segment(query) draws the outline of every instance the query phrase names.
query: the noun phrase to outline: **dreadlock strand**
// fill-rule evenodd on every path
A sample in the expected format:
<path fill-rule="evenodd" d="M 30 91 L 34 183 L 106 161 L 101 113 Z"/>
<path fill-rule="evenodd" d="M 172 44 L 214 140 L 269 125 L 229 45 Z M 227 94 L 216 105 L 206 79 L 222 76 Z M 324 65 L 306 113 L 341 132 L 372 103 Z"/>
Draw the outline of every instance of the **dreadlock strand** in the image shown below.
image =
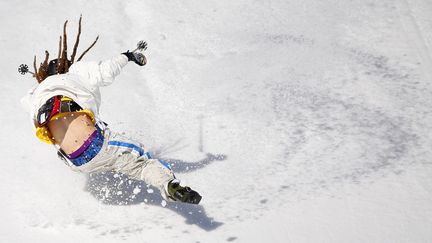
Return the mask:
<path fill-rule="evenodd" d="M 40 78 L 41 82 L 46 79 L 47 76 L 48 78 L 48 65 L 49 55 L 48 51 L 45 51 L 45 58 L 44 62 L 40 65 L 38 73 Z"/>
<path fill-rule="evenodd" d="M 70 61 L 68 58 L 67 53 L 67 34 L 66 32 L 68 21 L 67 19 L 64 23 L 63 30 L 63 35 L 60 35 L 58 48 L 57 63 L 57 73 L 62 74 L 67 73 L 69 69 L 69 66 L 73 64 L 75 60 L 80 39 L 82 24 L 82 15 L 80 15 L 79 22 L 78 31 L 76 39 Z M 34 58 L 33 67 L 35 71 L 33 75 L 37 80 L 40 84 L 48 75 L 48 69 L 49 65 L 48 61 L 49 59 L 49 55 L 48 51 L 45 51 L 46 56 L 44 62 L 39 64 L 41 65 L 37 70 L 36 61 L 36 55 Z M 76 61 L 80 61 L 89 50 L 98 42 L 99 36 L 97 36 L 95 40 L 81 55 Z"/>
<path fill-rule="evenodd" d="M 39 84 L 41 82 L 40 80 L 36 66 L 36 56 L 35 54 L 34 59 L 33 66 L 35 71 L 34 72 L 34 76 L 37 80 Z"/>
<path fill-rule="evenodd" d="M 75 44 L 74 45 L 73 52 L 71 58 L 71 63 L 75 62 L 74 61 L 78 46 L 81 32 L 81 25 L 82 15 L 80 15 L 79 23 L 78 32 Z"/>
<path fill-rule="evenodd" d="M 60 74 L 60 71 L 64 69 L 64 66 L 62 60 L 62 36 L 60 36 L 59 41 L 59 50 L 58 55 L 57 66 L 57 70 Z"/>
<path fill-rule="evenodd" d="M 58 59 L 60 59 L 62 50 L 61 48 L 62 40 L 62 36 L 60 36 L 59 39 L 59 44 L 58 55 Z"/>
<path fill-rule="evenodd" d="M 98 40 L 99 36 L 98 35 L 96 39 L 88 49 L 84 51 L 78 59 L 77 61 L 80 61 L 87 52 L 95 45 Z"/>
<path fill-rule="evenodd" d="M 43 63 L 44 66 L 48 66 L 49 54 L 49 53 L 46 49 L 45 51 L 45 59 Z"/>
<path fill-rule="evenodd" d="M 67 56 L 67 38 L 66 29 L 68 21 L 67 19 L 64 24 L 63 35 L 63 48 L 61 58 L 61 60 L 63 68 L 60 71 L 59 69 L 59 73 L 66 73 L 68 69 Z"/>

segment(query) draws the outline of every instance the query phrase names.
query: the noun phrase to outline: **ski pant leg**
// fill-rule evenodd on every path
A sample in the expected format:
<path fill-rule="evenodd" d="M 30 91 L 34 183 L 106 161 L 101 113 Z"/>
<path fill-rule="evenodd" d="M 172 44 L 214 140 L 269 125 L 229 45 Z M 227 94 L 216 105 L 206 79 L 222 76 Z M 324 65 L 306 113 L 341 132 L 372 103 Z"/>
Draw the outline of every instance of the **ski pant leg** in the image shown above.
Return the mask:
<path fill-rule="evenodd" d="M 166 198 L 166 187 L 169 181 L 175 179 L 175 176 L 169 164 L 161 160 L 151 158 L 150 152 L 146 152 L 143 145 L 124 136 L 106 129 L 104 137 L 104 144 L 98 155 L 88 163 L 78 167 L 74 166 L 72 168 L 73 170 L 88 173 L 112 170 L 127 175 L 130 179 L 140 180 L 159 189 L 163 197 Z"/>
<path fill-rule="evenodd" d="M 144 147 L 142 144 L 116 133 L 112 133 L 109 139 L 107 148 L 109 152 L 118 156 L 113 165 L 112 168 L 116 171 L 126 175 L 131 179 L 140 180 L 159 189 L 165 198 L 166 188 L 169 181 L 175 179 L 175 176 L 169 164 L 161 160 L 152 158 L 150 153 L 145 151 Z"/>
<path fill-rule="evenodd" d="M 137 158 L 134 154 L 128 153 L 124 153 L 119 156 L 115 164 L 113 169 L 116 171 L 126 175 L 131 179 L 140 180 L 159 189 L 163 195 L 166 191 L 166 187 L 169 181 L 175 179 L 173 171 L 164 165 L 160 160 L 156 159 L 150 159 L 139 157 Z"/>

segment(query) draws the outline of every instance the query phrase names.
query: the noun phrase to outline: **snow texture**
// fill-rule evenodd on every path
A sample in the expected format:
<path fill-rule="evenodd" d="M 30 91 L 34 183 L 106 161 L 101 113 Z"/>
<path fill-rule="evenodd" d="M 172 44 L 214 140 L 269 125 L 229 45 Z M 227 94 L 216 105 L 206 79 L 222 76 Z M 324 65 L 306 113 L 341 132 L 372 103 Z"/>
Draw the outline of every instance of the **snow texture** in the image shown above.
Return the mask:
<path fill-rule="evenodd" d="M 0 172 L 0 242 L 270 242 L 274 243 L 299 242 L 432 242 L 432 57 L 432 2 L 425 0 L 401 0 L 305 1 L 283 0 L 261 1 L 196 0 L 174 1 L 40 1 L 0 1 L 0 39 L 2 75 L 0 84 L 2 168 Z M 83 59 L 90 61 L 107 59 L 135 46 L 142 38 L 149 43 L 147 54 L 148 63 L 144 68 L 130 63 L 112 85 L 102 89 L 101 116 L 112 128 L 147 145 L 155 156 L 170 163 L 183 183 L 197 189 L 203 196 L 202 204 L 196 206 L 163 201 L 156 189 L 122 175 L 108 172 L 88 175 L 73 173 L 57 157 L 52 148 L 38 141 L 26 114 L 20 107 L 19 100 L 36 81 L 29 75 L 22 76 L 16 71 L 21 62 L 32 66 L 33 56 L 43 59 L 45 50 L 56 56 L 63 23 L 68 18 L 69 47 L 73 45 L 80 13 L 84 16 L 79 54 L 99 35 L 99 42 Z"/>

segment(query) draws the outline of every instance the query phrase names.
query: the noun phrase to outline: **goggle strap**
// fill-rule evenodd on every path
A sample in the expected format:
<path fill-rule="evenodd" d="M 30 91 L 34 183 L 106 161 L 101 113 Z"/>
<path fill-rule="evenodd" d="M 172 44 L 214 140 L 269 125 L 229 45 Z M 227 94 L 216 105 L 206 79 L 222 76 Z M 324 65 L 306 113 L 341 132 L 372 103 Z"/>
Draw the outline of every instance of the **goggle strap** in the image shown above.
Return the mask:
<path fill-rule="evenodd" d="M 57 95 L 55 98 L 54 96 L 54 105 L 52 110 L 51 111 L 49 118 L 46 120 L 49 120 L 55 115 L 60 112 L 61 104 L 61 102 Z"/>

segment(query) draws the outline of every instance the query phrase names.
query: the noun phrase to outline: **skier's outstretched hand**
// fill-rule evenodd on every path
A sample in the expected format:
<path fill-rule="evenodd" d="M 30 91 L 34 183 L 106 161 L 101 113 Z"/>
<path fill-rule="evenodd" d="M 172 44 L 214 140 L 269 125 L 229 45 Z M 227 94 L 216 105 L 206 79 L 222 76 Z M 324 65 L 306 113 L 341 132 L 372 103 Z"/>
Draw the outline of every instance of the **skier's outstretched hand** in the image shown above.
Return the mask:
<path fill-rule="evenodd" d="M 124 54 L 128 59 L 128 61 L 133 61 L 137 64 L 141 66 L 144 66 L 147 62 L 146 58 L 143 53 L 137 52 L 129 52 L 129 49 L 127 52 L 121 53 Z"/>
<path fill-rule="evenodd" d="M 147 62 L 146 58 L 143 53 L 136 51 L 143 51 L 147 49 L 147 42 L 143 41 L 139 41 L 137 44 L 137 48 L 131 52 L 128 50 L 127 52 L 121 53 L 128 57 L 128 61 L 133 61 L 137 64 L 141 66 L 144 66 Z"/>

